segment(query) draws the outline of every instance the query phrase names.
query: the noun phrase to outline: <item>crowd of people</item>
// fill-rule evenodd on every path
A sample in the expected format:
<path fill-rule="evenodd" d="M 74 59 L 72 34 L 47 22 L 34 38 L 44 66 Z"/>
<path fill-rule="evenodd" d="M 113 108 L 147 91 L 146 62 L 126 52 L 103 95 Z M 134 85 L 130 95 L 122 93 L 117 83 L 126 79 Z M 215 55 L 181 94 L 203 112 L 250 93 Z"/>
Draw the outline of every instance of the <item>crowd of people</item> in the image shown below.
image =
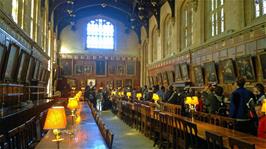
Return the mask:
<path fill-rule="evenodd" d="M 266 102 L 266 97 L 265 92 L 264 85 L 260 83 L 255 84 L 252 91 L 251 91 L 244 87 L 246 82 L 244 78 L 238 78 L 235 83 L 235 90 L 231 94 L 229 99 L 224 96 L 224 88 L 215 84 L 211 84 L 207 85 L 204 89 L 196 89 L 191 87 L 187 87 L 183 88 L 170 86 L 166 89 L 164 86 L 156 85 L 148 88 L 146 85 L 140 88 L 131 88 L 133 87 L 120 88 L 113 90 L 105 88 L 99 88 L 97 92 L 95 87 L 91 85 L 87 86 L 85 90 L 85 97 L 89 100 L 96 106 L 101 104 L 100 110 L 107 109 L 111 107 L 110 99 L 112 92 L 124 92 L 126 96 L 126 92 L 131 92 L 131 96 L 130 99 L 124 98 L 131 101 L 137 100 L 136 95 L 138 93 L 142 93 L 142 97 L 141 100 L 153 102 L 153 94 L 156 93 L 160 98 L 158 103 L 163 102 L 180 105 L 182 106 L 182 113 L 185 117 L 187 113 L 185 102 L 186 97 L 198 96 L 199 103 L 196 107 L 197 112 L 198 111 L 230 117 L 236 119 L 236 130 L 246 133 L 257 135 L 262 138 L 266 138 L 266 118 L 265 113 L 261 113 L 260 110 L 263 102 Z"/>

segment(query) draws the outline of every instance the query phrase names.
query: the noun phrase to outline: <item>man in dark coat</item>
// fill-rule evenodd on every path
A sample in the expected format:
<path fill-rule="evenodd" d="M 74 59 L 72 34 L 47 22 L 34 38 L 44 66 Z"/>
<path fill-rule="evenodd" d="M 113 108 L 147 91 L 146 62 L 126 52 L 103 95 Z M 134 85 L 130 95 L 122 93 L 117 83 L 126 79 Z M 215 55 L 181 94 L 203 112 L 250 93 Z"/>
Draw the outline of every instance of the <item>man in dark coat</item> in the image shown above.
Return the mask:
<path fill-rule="evenodd" d="M 245 88 L 244 87 L 245 83 L 245 79 L 243 78 L 238 78 L 236 82 L 236 83 L 238 87 L 231 95 L 230 100 L 230 112 L 229 116 L 236 119 L 236 127 L 235 125 L 236 130 L 246 133 L 247 133 L 253 134 L 255 129 L 251 122 L 251 120 L 249 116 L 249 111 L 247 105 L 246 105 L 251 98 L 254 98 L 254 96 L 251 91 L 250 91 Z"/>
<path fill-rule="evenodd" d="M 88 86 L 86 86 L 84 95 L 86 99 L 88 99 L 92 104 L 93 102 L 93 105 L 96 109 L 96 101 L 95 94 L 96 96 L 95 91 L 96 89 L 92 82 L 90 82 Z"/>

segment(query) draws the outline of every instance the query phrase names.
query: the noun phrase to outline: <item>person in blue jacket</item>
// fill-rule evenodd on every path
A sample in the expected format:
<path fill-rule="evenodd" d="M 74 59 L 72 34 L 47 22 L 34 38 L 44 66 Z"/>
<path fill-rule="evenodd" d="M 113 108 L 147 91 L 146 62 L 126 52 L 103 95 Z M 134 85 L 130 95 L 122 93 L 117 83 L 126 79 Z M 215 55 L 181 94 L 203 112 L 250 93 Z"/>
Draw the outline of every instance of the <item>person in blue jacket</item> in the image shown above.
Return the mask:
<path fill-rule="evenodd" d="M 244 86 L 246 82 L 244 78 L 240 77 L 241 78 L 237 78 L 236 85 L 239 87 L 234 91 L 232 93 L 230 99 L 230 103 L 229 116 L 236 119 L 236 123 L 235 128 L 237 130 L 246 133 L 253 134 L 255 129 L 251 122 L 253 122 L 252 121 L 249 114 L 249 110 L 247 104 L 250 100 L 250 99 L 254 98 L 254 97 L 253 93 L 245 88 Z"/>

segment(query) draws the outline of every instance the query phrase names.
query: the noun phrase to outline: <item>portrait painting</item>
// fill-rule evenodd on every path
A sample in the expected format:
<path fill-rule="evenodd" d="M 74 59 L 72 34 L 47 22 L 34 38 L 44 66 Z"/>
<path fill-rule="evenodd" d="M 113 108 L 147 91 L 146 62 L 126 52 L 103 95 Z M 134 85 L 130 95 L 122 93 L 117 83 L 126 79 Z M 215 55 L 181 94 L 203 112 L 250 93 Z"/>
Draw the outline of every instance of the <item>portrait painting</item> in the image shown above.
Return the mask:
<path fill-rule="evenodd" d="M 127 75 L 135 75 L 136 69 L 136 63 L 134 62 L 127 62 Z"/>
<path fill-rule="evenodd" d="M 194 70 L 195 84 L 199 85 L 199 86 L 204 84 L 204 81 L 202 68 L 199 64 L 198 66 L 196 66 L 195 65 Z"/>
<path fill-rule="evenodd" d="M 132 79 L 126 79 L 125 82 L 125 87 L 132 87 L 133 86 L 133 82 Z"/>
<path fill-rule="evenodd" d="M 184 80 L 189 80 L 189 78 L 188 65 L 185 63 L 184 63 L 180 65 L 181 71 L 181 75 L 183 80 L 186 81 Z"/>
<path fill-rule="evenodd" d="M 114 87 L 114 81 L 112 80 L 108 81 L 107 82 L 107 87 L 111 89 L 115 88 Z"/>
<path fill-rule="evenodd" d="M 75 74 L 78 75 L 83 74 L 84 70 L 84 66 L 81 64 L 76 64 L 75 67 Z"/>
<path fill-rule="evenodd" d="M 243 77 L 248 81 L 255 81 L 255 76 L 253 64 L 251 56 L 246 56 L 248 57 L 241 57 L 236 59 L 237 72 L 238 76 L 242 76 Z"/>
<path fill-rule="evenodd" d="M 163 80 L 162 73 L 158 73 L 156 77 L 157 77 L 157 80 L 158 84 L 163 84 Z"/>
<path fill-rule="evenodd" d="M 108 65 L 108 75 L 115 75 L 116 74 L 117 64 L 116 62 L 109 62 Z"/>
<path fill-rule="evenodd" d="M 106 61 L 102 60 L 98 60 L 97 62 L 96 60 L 96 75 L 99 76 L 106 76 Z"/>
<path fill-rule="evenodd" d="M 123 87 L 123 81 L 121 80 L 116 80 L 116 88 L 121 87 Z"/>
<path fill-rule="evenodd" d="M 117 75 L 124 75 L 125 73 L 125 64 L 121 63 L 123 64 L 118 64 L 117 67 Z"/>
<path fill-rule="evenodd" d="M 0 44 L 0 81 L 2 78 L 1 74 L 2 76 L 3 65 L 4 67 L 4 62 L 6 51 L 6 47 L 4 45 Z"/>
<path fill-rule="evenodd" d="M 148 76 L 148 85 L 151 86 L 152 86 L 152 80 L 150 76 Z"/>
<path fill-rule="evenodd" d="M 180 66 L 181 65 L 177 64 L 175 66 L 175 81 L 181 81 L 182 79 L 180 68 Z"/>
<path fill-rule="evenodd" d="M 16 67 L 18 63 L 20 48 L 20 47 L 14 44 L 10 44 L 9 47 L 8 54 L 9 52 L 7 59 L 5 69 L 4 75 L 4 79 L 10 81 L 14 81 L 15 79 Z"/>
<path fill-rule="evenodd" d="M 163 72 L 162 75 L 163 81 L 163 85 L 169 85 L 169 80 L 168 79 L 167 72 Z"/>
<path fill-rule="evenodd" d="M 72 60 L 70 59 L 63 59 L 62 62 L 62 75 L 72 75 Z"/>
<path fill-rule="evenodd" d="M 205 63 L 204 65 L 205 79 L 206 83 L 211 83 L 216 82 L 216 83 L 218 82 L 216 69 L 215 62 L 213 61 L 211 62 Z"/>
<path fill-rule="evenodd" d="M 234 64 L 232 59 L 229 59 L 219 62 L 219 71 L 221 75 L 223 82 L 224 83 L 228 84 L 230 83 L 234 83 L 236 79 L 235 70 Z"/>
<path fill-rule="evenodd" d="M 90 74 L 93 73 L 93 65 L 84 65 L 84 73 Z"/>
<path fill-rule="evenodd" d="M 266 53 L 264 53 L 259 56 L 260 60 L 261 68 L 263 76 L 263 79 L 266 80 Z"/>
<path fill-rule="evenodd" d="M 158 82 L 158 77 L 157 76 L 153 76 L 153 85 L 157 85 L 159 81 Z"/>
<path fill-rule="evenodd" d="M 167 71 L 168 81 L 169 81 L 169 85 L 173 84 L 175 82 L 174 79 L 174 72 L 172 71 Z"/>

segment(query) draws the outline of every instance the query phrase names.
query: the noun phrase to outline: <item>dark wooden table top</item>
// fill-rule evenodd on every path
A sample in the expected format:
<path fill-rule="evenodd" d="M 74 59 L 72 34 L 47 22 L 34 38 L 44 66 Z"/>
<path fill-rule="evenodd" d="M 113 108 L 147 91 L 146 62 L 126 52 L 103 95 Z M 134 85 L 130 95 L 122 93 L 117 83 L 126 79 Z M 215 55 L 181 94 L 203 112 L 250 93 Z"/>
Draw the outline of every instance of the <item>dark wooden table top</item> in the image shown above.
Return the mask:
<path fill-rule="evenodd" d="M 80 102 L 80 115 L 81 119 L 80 123 L 75 125 L 74 128 L 74 136 L 72 136 L 68 134 L 67 133 L 68 130 L 62 130 L 62 135 L 61 135 L 64 139 L 60 144 L 60 148 L 65 149 L 83 149 L 87 148 L 92 149 L 107 149 L 104 139 L 101 134 L 96 123 L 92 116 L 91 112 L 86 102 Z M 51 141 L 54 139 L 54 134 L 53 136 L 52 130 L 49 130 L 47 134 L 45 136 L 36 147 L 36 149 L 53 149 L 57 148 L 57 144 Z"/>
<path fill-rule="evenodd" d="M 190 118 L 175 114 L 166 112 L 162 112 L 164 113 L 182 119 L 186 121 L 191 122 L 197 125 L 198 133 L 198 137 L 202 138 L 202 139 L 206 140 L 206 137 L 205 132 L 208 131 L 216 133 L 224 137 L 224 143 L 225 147 L 229 148 L 228 136 L 229 137 L 233 137 L 244 140 L 248 142 L 252 143 L 256 145 L 256 149 L 266 149 L 266 140 L 244 133 L 234 130 L 218 126 L 200 121 Z"/>

